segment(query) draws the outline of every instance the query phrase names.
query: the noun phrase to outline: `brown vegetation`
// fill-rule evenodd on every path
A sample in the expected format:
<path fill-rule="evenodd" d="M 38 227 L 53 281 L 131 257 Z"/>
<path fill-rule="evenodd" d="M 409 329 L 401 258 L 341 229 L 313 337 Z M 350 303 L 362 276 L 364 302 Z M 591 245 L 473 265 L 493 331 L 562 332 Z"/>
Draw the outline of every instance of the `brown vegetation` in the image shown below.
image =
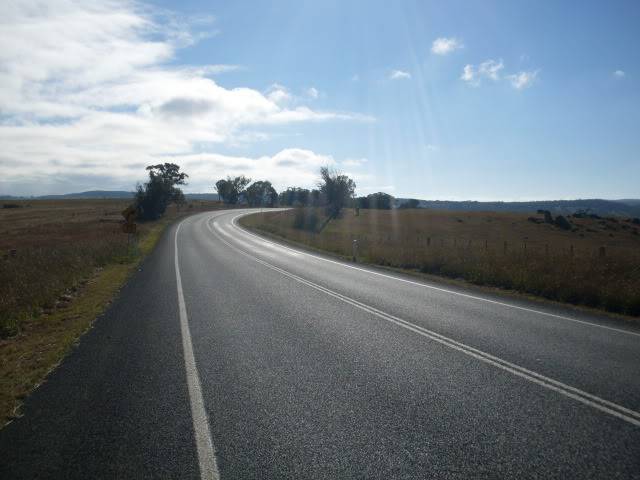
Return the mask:
<path fill-rule="evenodd" d="M 77 339 L 105 307 L 145 254 L 151 251 L 165 226 L 178 216 L 187 212 L 219 208 L 220 203 L 193 201 L 179 213 L 173 205 L 162 220 L 139 224 L 136 241 L 127 246 L 127 235 L 121 232 L 121 212 L 130 202 L 122 200 L 68 200 L 40 201 L 30 200 L 11 203 L 19 206 L 0 209 L 0 422 L 13 416 L 18 401 L 31 391 L 62 358 Z"/>
<path fill-rule="evenodd" d="M 122 233 L 120 225 L 123 219 L 120 213 L 130 202 L 125 200 L 58 200 L 48 201 L 31 200 L 12 203 L 19 208 L 0 209 L 0 337 L 16 334 L 22 321 L 44 313 L 49 313 L 58 306 L 63 306 L 67 296 L 80 286 L 96 268 L 111 263 L 129 263 L 135 255 L 135 248 L 129 248 L 127 235 Z M 211 202 L 192 202 L 190 207 L 182 211 L 191 211 L 211 207 Z M 138 236 L 143 238 L 154 224 L 150 222 L 139 224 Z M 175 217 L 176 213 L 173 206 L 167 217 Z"/>
<path fill-rule="evenodd" d="M 640 316 L 640 241 L 639 228 L 632 219 L 606 219 L 585 215 L 567 217 L 569 226 L 545 222 L 542 213 L 533 216 L 515 213 L 473 212 L 458 212 L 410 209 L 406 210 L 361 210 L 359 216 L 348 210 L 341 218 L 327 223 L 316 218 L 323 214 L 318 210 L 271 212 L 242 218 L 243 225 L 346 257 L 353 256 L 353 240 L 357 240 L 358 261 L 413 270 L 466 280 L 475 284 L 505 288 L 564 302 L 579 304 L 634 316 Z M 315 218 L 305 222 L 301 217 Z"/>

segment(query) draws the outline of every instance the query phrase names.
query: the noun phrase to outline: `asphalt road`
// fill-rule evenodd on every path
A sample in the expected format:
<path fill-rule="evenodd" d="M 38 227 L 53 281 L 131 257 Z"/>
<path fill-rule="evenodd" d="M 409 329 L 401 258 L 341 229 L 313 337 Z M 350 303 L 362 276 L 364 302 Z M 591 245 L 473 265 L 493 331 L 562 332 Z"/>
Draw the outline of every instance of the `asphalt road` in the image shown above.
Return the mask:
<path fill-rule="evenodd" d="M 194 215 L 168 231 L 154 252 L 68 358 L 26 402 L 23 416 L 0 431 L 0 478 L 275 478 L 640 478 L 640 330 L 621 321 L 420 280 L 291 249 L 241 230 L 234 222 L 241 210 Z"/>

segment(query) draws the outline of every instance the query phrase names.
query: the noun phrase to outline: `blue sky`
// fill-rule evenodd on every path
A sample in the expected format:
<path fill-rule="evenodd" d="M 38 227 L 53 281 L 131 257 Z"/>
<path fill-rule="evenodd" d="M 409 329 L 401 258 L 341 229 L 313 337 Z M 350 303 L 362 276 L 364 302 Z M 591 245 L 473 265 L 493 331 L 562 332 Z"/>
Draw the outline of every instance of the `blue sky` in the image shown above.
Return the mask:
<path fill-rule="evenodd" d="M 210 191 L 217 177 L 245 172 L 254 179 L 268 178 L 281 188 L 291 185 L 312 186 L 319 166 L 329 164 L 355 177 L 360 194 L 381 190 L 400 196 L 436 199 L 515 200 L 570 198 L 627 198 L 640 196 L 639 84 L 640 6 L 637 2 L 478 2 L 289 1 L 239 2 L 170 1 L 100 3 L 54 0 L 47 10 L 23 7 L 28 1 L 8 7 L 7 22 L 0 25 L 0 88 L 0 138 L 7 147 L 0 163 L 17 168 L 0 182 L 0 194 L 37 194 L 100 188 L 129 188 L 144 176 L 143 165 L 169 159 L 181 164 L 192 177 L 188 191 Z M 37 22 L 40 41 L 26 27 Z M 59 45 L 60 55 L 49 54 L 53 44 Z"/>

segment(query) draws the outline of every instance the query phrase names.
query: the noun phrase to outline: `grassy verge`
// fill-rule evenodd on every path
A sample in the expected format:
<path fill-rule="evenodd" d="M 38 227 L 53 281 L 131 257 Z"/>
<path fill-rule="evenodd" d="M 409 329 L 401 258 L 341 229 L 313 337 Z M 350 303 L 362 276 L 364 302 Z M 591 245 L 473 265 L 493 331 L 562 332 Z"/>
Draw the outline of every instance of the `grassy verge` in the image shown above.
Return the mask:
<path fill-rule="evenodd" d="M 14 257 L 0 259 L 0 275 L 9 280 L 0 287 L 3 335 L 0 339 L 0 426 L 16 416 L 21 402 L 65 356 L 97 316 L 101 314 L 144 257 L 152 251 L 165 228 L 177 218 L 182 216 L 171 210 L 163 220 L 141 225 L 139 238 L 134 247 L 128 249 L 122 234 L 110 236 L 114 225 L 107 229 L 102 228 L 107 222 L 101 222 L 92 214 L 79 221 L 70 240 L 48 242 L 25 233 L 30 230 L 42 230 L 49 240 L 61 232 L 60 224 L 54 222 L 50 228 L 45 228 L 51 216 L 50 209 L 37 206 L 29 214 L 29 220 L 17 225 L 16 236 L 25 239 Z M 84 233 L 87 225 L 101 231 L 102 239 L 92 238 L 88 242 Z M 53 210 L 64 217 L 64 205 L 55 205 Z M 118 213 L 122 205 L 110 203 L 109 207 Z M 88 206 L 77 203 L 74 207 L 76 211 Z M 105 204 L 100 204 L 101 215 L 108 215 L 104 210 Z M 195 210 L 209 209 L 204 206 Z"/>
<path fill-rule="evenodd" d="M 497 288 L 534 297 L 598 309 L 634 317 L 640 316 L 640 238 L 637 227 L 630 219 L 570 218 L 571 228 L 566 230 L 530 219 L 527 215 L 484 212 L 439 212 L 431 210 L 381 211 L 361 211 L 359 217 L 349 210 L 339 219 L 331 221 L 319 231 L 324 222 L 321 211 L 304 212 L 291 210 L 284 212 L 272 212 L 244 217 L 241 221 L 243 226 L 305 246 L 350 259 L 353 253 L 353 240 L 357 240 L 357 261 L 460 281 L 484 287 Z"/>

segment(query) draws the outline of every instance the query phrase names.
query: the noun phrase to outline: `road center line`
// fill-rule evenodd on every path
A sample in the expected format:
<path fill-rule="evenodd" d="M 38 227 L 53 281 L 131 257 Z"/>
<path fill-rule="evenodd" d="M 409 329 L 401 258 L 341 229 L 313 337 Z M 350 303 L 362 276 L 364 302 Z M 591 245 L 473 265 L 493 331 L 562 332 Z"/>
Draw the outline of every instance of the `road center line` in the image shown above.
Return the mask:
<path fill-rule="evenodd" d="M 520 366 L 417 325 L 387 313 L 298 276 L 278 267 L 236 247 L 218 235 L 207 221 L 207 225 L 212 234 L 223 243 L 243 255 L 261 264 L 266 267 L 292 279 L 385 320 L 464 354 L 513 374 L 533 383 L 555 392 L 625 421 L 636 426 L 640 426 L 640 413 L 581 390 Z"/>
<path fill-rule="evenodd" d="M 366 273 L 425 288 L 468 298 L 520 310 L 573 322 L 589 326 L 640 337 L 640 333 L 624 329 L 602 325 L 573 318 L 507 303 L 477 296 L 463 293 L 414 281 L 351 265 L 341 262 L 321 257 L 308 252 L 292 248 L 275 242 L 271 242 L 239 226 L 236 221 L 240 217 L 251 214 L 256 212 L 245 212 L 232 218 L 231 223 L 237 230 L 244 234 L 255 238 L 262 242 L 273 243 L 281 247 L 306 256 L 329 263 L 335 264 L 345 268 L 351 269 Z"/>
<path fill-rule="evenodd" d="M 217 465 L 207 417 L 203 399 L 200 380 L 196 366 L 183 291 L 179 266 L 178 247 L 178 234 L 183 221 L 177 226 L 174 237 L 175 257 L 175 268 L 180 321 L 183 350 L 192 418 L 199 464 L 200 475 L 202 480 L 216 480 L 220 478 Z"/>

